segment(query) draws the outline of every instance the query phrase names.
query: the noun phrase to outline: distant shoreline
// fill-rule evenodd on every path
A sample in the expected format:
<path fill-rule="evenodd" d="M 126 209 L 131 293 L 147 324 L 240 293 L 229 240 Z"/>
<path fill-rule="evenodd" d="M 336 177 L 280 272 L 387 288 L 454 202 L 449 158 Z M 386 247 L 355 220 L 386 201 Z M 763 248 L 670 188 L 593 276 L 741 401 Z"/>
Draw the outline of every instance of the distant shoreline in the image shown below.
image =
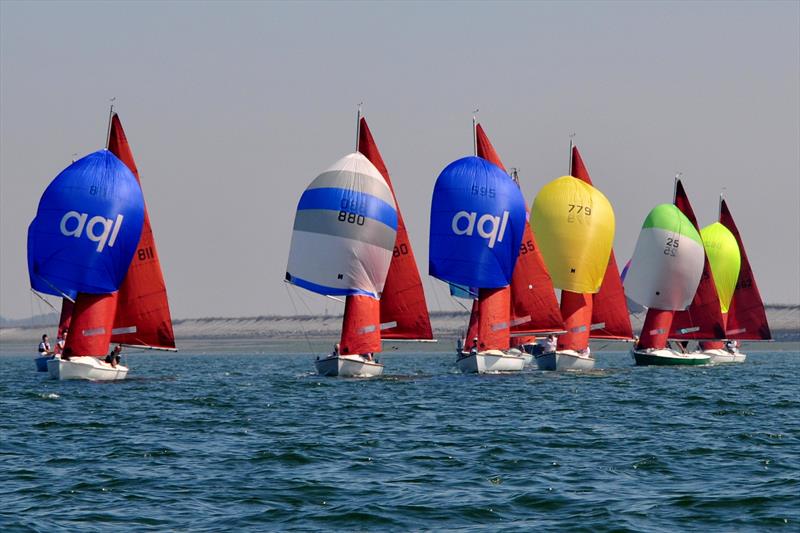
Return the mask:
<path fill-rule="evenodd" d="M 301 315 L 293 316 L 223 317 L 177 319 L 173 321 L 176 339 L 198 341 L 259 339 L 263 342 L 312 341 L 316 343 L 329 340 L 333 343 L 340 333 L 342 315 Z M 775 342 L 789 342 L 800 341 L 800 305 L 767 305 L 767 315 Z M 463 333 L 466 328 L 469 314 L 465 311 L 452 312 L 431 312 L 431 318 L 434 334 L 440 345 L 444 344 L 450 347 L 457 336 Z M 52 320 L 43 320 L 32 325 L 16 325 L 12 327 L 0 327 L 0 343 L 13 342 L 34 342 L 43 332 L 54 336 L 58 317 L 52 314 Z M 631 314 L 634 331 L 639 331 L 644 317 L 643 313 Z M 434 352 L 441 348 L 429 348 Z M 46 317 L 34 317 L 41 320 Z"/>

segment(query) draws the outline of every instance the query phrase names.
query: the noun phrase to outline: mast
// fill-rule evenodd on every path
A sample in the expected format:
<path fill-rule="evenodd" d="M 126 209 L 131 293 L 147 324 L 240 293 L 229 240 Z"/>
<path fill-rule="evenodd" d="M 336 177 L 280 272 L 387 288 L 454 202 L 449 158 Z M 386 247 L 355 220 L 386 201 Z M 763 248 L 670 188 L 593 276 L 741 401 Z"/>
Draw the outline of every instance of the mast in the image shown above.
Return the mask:
<path fill-rule="evenodd" d="M 360 102 L 357 107 L 356 137 L 355 150 L 357 152 L 359 151 L 360 129 L 360 124 L 362 116 L 362 110 L 363 102 Z"/>
<path fill-rule="evenodd" d="M 476 130 L 477 124 L 477 114 L 480 110 L 476 108 L 473 112 L 472 121 L 473 145 L 473 155 L 477 157 L 477 134 Z"/>
<path fill-rule="evenodd" d="M 105 145 L 106 150 L 108 150 L 110 140 L 112 121 L 114 110 L 114 106 L 113 102 L 115 101 L 116 97 L 112 97 L 109 101 L 110 101 L 110 107 L 108 119 L 107 133 Z"/>
<path fill-rule="evenodd" d="M 575 135 L 574 132 L 569 135 L 570 141 L 569 145 L 568 168 L 568 175 L 572 176 L 573 170 L 573 150 L 574 144 L 573 139 Z"/>
<path fill-rule="evenodd" d="M 677 199 L 677 185 L 683 174 L 682 172 L 677 172 L 674 177 L 673 190 L 673 203 L 675 203 Z"/>

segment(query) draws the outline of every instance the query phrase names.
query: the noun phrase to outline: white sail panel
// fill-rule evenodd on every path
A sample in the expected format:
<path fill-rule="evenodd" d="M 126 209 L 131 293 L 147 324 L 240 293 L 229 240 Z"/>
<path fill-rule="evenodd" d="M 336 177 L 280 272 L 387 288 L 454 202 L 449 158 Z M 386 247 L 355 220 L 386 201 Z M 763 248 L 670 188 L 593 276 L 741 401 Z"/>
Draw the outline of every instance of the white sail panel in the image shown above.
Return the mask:
<path fill-rule="evenodd" d="M 341 159 L 317 177 L 309 186 L 300 199 L 295 220 L 286 278 L 290 282 L 317 293 L 329 295 L 365 295 L 378 298 L 383 288 L 391 259 L 396 237 L 397 223 L 396 207 L 390 189 L 376 167 L 360 153 L 353 153 Z"/>
<path fill-rule="evenodd" d="M 705 256 L 699 234 L 688 219 L 672 204 L 664 204 L 651 211 L 639 235 L 624 283 L 625 292 L 628 297 L 643 306 L 664 310 L 683 310 L 691 303 L 701 279 Z"/>

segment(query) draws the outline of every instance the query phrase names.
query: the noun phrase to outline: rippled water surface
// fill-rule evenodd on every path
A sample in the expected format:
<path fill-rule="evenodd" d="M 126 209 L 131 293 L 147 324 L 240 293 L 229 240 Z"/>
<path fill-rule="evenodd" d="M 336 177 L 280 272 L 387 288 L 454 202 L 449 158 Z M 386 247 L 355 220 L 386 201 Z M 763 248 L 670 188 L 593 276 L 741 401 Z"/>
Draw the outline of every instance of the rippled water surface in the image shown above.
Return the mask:
<path fill-rule="evenodd" d="M 0 528 L 4 531 L 73 531 L 412 530 L 731 531 L 800 530 L 800 355 L 793 353 L 752 353 L 745 365 L 681 368 L 634 368 L 627 354 L 599 353 L 598 369 L 589 373 L 548 373 L 532 371 L 506 376 L 463 376 L 455 373 L 451 354 L 393 353 L 383 357 L 388 376 L 372 381 L 323 378 L 312 375 L 311 356 L 300 354 L 255 354 L 248 349 L 228 349 L 228 353 L 136 354 L 129 356 L 130 380 L 116 383 L 52 382 L 35 373 L 32 356 L 5 347 L 0 358 Z"/>

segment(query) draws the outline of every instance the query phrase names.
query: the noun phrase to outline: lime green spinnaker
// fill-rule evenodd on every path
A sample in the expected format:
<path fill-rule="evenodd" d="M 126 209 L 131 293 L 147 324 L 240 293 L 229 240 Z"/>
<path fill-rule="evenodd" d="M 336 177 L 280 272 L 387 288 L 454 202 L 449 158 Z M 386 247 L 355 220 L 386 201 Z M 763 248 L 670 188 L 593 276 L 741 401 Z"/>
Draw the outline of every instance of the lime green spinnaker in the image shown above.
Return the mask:
<path fill-rule="evenodd" d="M 709 262 L 719 298 L 722 313 L 727 313 L 738 280 L 741 263 L 741 254 L 735 236 L 722 223 L 717 222 L 702 228 L 700 232 Z"/>

